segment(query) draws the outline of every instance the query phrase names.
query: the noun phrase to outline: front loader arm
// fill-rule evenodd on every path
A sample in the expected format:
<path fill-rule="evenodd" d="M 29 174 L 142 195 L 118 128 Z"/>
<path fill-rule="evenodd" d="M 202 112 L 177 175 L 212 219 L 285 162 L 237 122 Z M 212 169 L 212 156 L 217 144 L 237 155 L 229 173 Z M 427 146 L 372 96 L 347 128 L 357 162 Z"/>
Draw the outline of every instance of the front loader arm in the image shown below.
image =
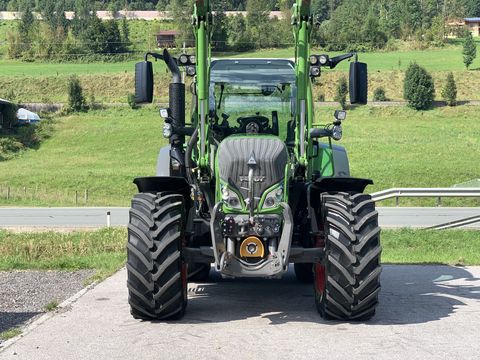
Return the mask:
<path fill-rule="evenodd" d="M 297 0 L 293 7 L 292 14 L 292 24 L 294 28 L 295 44 L 296 82 L 297 90 L 296 133 L 296 142 L 295 153 L 299 164 L 302 168 L 306 168 L 308 161 L 308 145 L 310 141 L 308 137 L 308 130 L 312 127 L 313 117 L 313 105 L 309 74 L 310 68 L 309 62 L 310 52 L 310 41 L 313 23 L 311 11 L 311 0 Z"/>
<path fill-rule="evenodd" d="M 194 9 L 193 22 L 196 45 L 197 73 L 196 84 L 198 125 L 199 131 L 199 164 L 201 169 L 206 169 L 209 164 L 209 156 L 208 135 L 209 129 L 208 125 L 209 107 L 209 79 L 210 57 L 210 43 L 212 28 L 212 13 L 209 0 L 197 0 L 194 5 Z"/>

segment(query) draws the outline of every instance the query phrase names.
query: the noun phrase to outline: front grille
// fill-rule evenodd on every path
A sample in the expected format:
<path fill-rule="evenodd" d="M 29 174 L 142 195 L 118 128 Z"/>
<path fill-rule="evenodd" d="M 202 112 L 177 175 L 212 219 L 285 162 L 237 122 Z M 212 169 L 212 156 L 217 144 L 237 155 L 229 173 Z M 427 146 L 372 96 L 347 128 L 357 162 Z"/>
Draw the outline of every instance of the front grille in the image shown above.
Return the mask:
<path fill-rule="evenodd" d="M 288 155 L 285 144 L 279 139 L 275 137 L 256 136 L 248 137 L 237 137 L 233 136 L 224 140 L 220 145 L 218 151 L 218 162 L 220 178 L 241 193 L 245 200 L 248 195 L 248 161 L 253 153 L 257 164 L 254 170 L 254 195 L 259 198 L 266 189 L 280 182 L 284 179 Z M 258 199 L 254 205 L 257 206 Z"/>

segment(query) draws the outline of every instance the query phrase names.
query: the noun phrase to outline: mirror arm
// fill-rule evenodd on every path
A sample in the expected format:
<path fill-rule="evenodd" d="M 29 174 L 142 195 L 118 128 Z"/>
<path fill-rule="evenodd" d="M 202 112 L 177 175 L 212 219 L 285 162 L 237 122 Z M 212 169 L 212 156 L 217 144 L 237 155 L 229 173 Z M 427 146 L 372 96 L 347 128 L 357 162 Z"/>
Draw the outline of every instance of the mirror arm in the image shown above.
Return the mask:
<path fill-rule="evenodd" d="M 355 56 L 356 57 L 356 61 L 358 61 L 358 54 L 353 52 L 346 54 L 335 57 L 330 59 L 330 69 L 334 69 L 339 63 L 347 59 L 349 59 Z"/>
<path fill-rule="evenodd" d="M 145 55 L 145 61 L 148 61 L 148 56 L 150 56 L 154 58 L 156 59 L 154 60 L 164 60 L 163 55 L 156 53 L 151 52 L 147 52 Z"/>
<path fill-rule="evenodd" d="M 152 57 L 156 60 L 163 60 L 172 74 L 173 76 L 172 83 L 182 83 L 182 79 L 180 71 L 177 64 L 177 60 L 173 57 L 170 54 L 166 48 L 163 53 L 164 54 L 160 54 L 152 52 L 147 52 L 145 55 L 145 61 L 148 61 L 148 56 Z"/>

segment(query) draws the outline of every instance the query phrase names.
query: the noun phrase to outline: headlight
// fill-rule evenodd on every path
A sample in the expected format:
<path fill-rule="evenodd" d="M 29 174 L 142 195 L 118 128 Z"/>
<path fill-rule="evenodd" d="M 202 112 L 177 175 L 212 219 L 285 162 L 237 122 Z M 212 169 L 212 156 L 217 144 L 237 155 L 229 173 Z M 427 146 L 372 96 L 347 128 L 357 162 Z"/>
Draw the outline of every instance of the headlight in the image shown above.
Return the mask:
<path fill-rule="evenodd" d="M 263 203 L 262 209 L 268 209 L 275 208 L 279 206 L 283 199 L 283 188 L 284 187 L 280 186 L 268 192 Z"/>
<path fill-rule="evenodd" d="M 343 130 L 341 125 L 337 125 L 333 127 L 332 132 L 332 136 L 334 140 L 338 141 L 342 139 L 343 135 Z"/>
<path fill-rule="evenodd" d="M 222 197 L 222 199 L 225 205 L 230 208 L 235 209 L 242 209 L 242 206 L 239 197 L 236 192 L 235 192 L 224 185 L 221 189 Z"/>
<path fill-rule="evenodd" d="M 163 129 L 163 134 L 164 138 L 168 138 L 167 139 L 171 137 L 173 132 L 173 128 L 171 124 L 167 123 L 165 123 Z"/>
<path fill-rule="evenodd" d="M 311 55 L 309 61 L 310 59 L 310 64 L 312 65 L 316 65 L 318 61 L 318 60 L 317 56 L 313 55 Z"/>

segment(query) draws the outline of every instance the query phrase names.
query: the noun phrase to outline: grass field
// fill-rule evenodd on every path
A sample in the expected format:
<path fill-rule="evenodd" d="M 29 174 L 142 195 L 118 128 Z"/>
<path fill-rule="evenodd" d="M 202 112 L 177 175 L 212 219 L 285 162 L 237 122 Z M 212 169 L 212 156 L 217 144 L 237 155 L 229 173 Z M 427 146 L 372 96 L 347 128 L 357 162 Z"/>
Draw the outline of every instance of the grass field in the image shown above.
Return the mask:
<path fill-rule="evenodd" d="M 0 271 L 33 269 L 38 270 L 66 270 L 95 269 L 96 271 L 92 280 L 101 279 L 111 274 L 123 266 L 126 259 L 126 229 L 103 229 L 99 231 L 63 233 L 59 232 L 29 233 L 13 233 L 0 230 Z"/>
<path fill-rule="evenodd" d="M 14 94 L 14 100 L 20 102 L 66 102 L 68 78 L 72 73 L 79 76 L 88 96 L 93 94 L 97 100 L 108 103 L 117 102 L 126 102 L 127 96 L 134 88 L 134 61 L 107 63 L 103 62 L 91 63 L 44 63 L 40 62 L 30 63 L 8 60 L 0 60 L 0 97 Z M 423 50 L 411 50 L 360 54 L 360 59 L 369 64 L 370 96 L 377 87 L 384 86 L 388 98 L 395 100 L 403 100 L 403 79 L 406 68 L 413 60 L 430 70 L 435 80 L 437 99 L 441 100 L 441 90 L 448 71 L 453 71 L 457 82 L 459 100 L 480 100 L 478 85 L 480 81 L 480 55 L 475 61 L 469 72 L 464 69 L 460 45 L 448 45 L 442 48 Z M 348 63 L 344 62 L 335 70 L 325 70 L 314 89 L 317 100 L 322 93 L 328 101 L 333 99 L 336 85 L 339 77 L 344 75 L 348 69 Z M 291 58 L 294 53 L 293 48 L 286 48 L 240 53 L 229 53 L 217 54 L 222 57 L 254 57 Z M 147 43 L 141 36 L 149 38 L 156 27 L 169 25 L 151 24 L 147 33 L 142 33 L 143 25 L 134 21 L 131 27 L 135 35 L 133 41 Z M 158 78 L 157 84 L 159 89 L 166 89 L 168 81 L 164 64 L 158 61 L 155 66 Z M 158 94 L 161 101 L 166 101 L 165 91 Z M 138 52 L 138 61 L 142 61 L 142 55 Z M 321 49 L 314 52 L 322 53 Z"/>
<path fill-rule="evenodd" d="M 127 233 L 126 229 L 103 229 L 98 231 L 65 233 L 54 232 L 40 233 L 14 233 L 0 230 L 0 271 L 35 269 L 39 270 L 63 270 L 96 269 L 94 279 L 101 279 L 111 274 L 123 266 L 126 260 L 126 249 Z M 386 230 L 382 232 L 382 262 L 393 264 L 435 264 L 458 265 L 480 265 L 480 237 L 478 231 L 457 230 L 445 231 L 404 230 Z"/>
<path fill-rule="evenodd" d="M 167 142 L 160 136 L 163 122 L 158 116 L 154 106 L 134 111 L 125 107 L 58 118 L 52 138 L 45 141 L 38 150 L 30 150 L 12 160 L 0 162 L 0 205 L 53 205 L 75 206 L 75 190 L 82 196 L 85 189 L 89 190 L 89 205 L 127 206 L 135 188 L 131 181 L 137 176 L 154 175 L 158 149 Z M 344 138 L 339 144 L 346 146 L 350 157 L 352 176 L 372 178 L 376 184 L 367 190 L 372 192 L 395 187 L 446 187 L 476 178 L 480 175 L 480 120 L 480 106 L 462 106 L 454 108 L 439 108 L 425 112 L 417 112 L 403 107 L 387 108 L 363 107 L 350 111 L 344 125 Z M 445 199 L 444 205 L 480 205 L 479 200 Z M 321 122 L 332 121 L 333 108 L 323 108 L 317 114 Z M 434 199 L 419 201 L 404 199 L 401 205 L 435 205 Z M 11 186 L 11 198 L 6 200 L 6 187 Z"/>
<path fill-rule="evenodd" d="M 458 265 L 480 265 L 480 231 L 460 230 L 439 231 L 417 230 L 401 229 L 403 230 L 383 230 L 381 239 L 383 251 L 382 254 L 382 262 L 393 264 L 435 264 Z"/>

